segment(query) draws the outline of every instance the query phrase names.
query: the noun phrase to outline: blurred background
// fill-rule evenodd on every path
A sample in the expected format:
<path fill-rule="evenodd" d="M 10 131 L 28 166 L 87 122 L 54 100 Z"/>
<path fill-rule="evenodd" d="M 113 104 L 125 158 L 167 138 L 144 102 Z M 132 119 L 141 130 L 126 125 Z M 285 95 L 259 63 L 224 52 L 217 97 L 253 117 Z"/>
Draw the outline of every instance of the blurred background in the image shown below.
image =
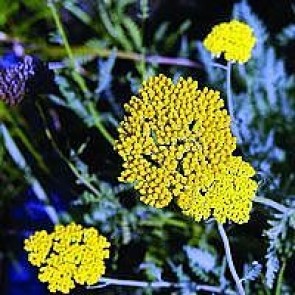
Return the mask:
<path fill-rule="evenodd" d="M 225 268 L 221 244 L 214 222 L 196 223 L 176 212 L 173 205 L 162 211 L 141 204 L 132 187 L 118 182 L 122 162 L 110 143 L 117 135 L 116 128 L 124 114 L 122 107 L 137 90 L 143 80 L 151 75 L 162 73 L 175 79 L 181 76 L 190 76 L 199 81 L 201 86 L 210 86 L 225 93 L 225 76 L 222 69 L 212 68 L 210 56 L 202 46 L 201 42 L 215 24 L 235 18 L 245 21 L 253 28 L 258 41 L 251 60 L 245 66 L 237 65 L 233 72 L 233 89 L 241 136 L 239 151 L 258 171 L 259 193 L 287 206 L 294 206 L 295 87 L 294 82 L 295 60 L 295 3 L 290 0 L 231 1 L 155 0 L 67 0 L 63 1 L 15 0 L 0 0 L 0 72 L 19 63 L 25 53 L 46 61 L 54 72 L 54 79 L 39 77 L 35 88 L 26 96 L 21 104 L 11 107 L 0 100 L 0 294 L 48 294 L 47 287 L 37 281 L 37 269 L 29 265 L 26 254 L 23 250 L 23 240 L 36 230 L 44 229 L 51 230 L 56 222 L 74 222 L 94 226 L 112 241 L 111 258 L 108 262 L 107 276 L 124 279 L 182 281 L 191 282 L 179 294 L 192 294 L 191 285 L 197 283 L 223 286 L 221 294 L 235 294 L 230 275 Z M 269 208 L 255 205 L 249 223 L 242 225 L 227 225 L 237 269 L 245 277 L 247 294 L 295 294 L 294 273 L 294 240 L 295 216 L 279 214 Z M 171 294 L 176 290 L 159 290 L 155 291 L 113 286 L 90 291 L 80 287 L 71 294 Z"/>

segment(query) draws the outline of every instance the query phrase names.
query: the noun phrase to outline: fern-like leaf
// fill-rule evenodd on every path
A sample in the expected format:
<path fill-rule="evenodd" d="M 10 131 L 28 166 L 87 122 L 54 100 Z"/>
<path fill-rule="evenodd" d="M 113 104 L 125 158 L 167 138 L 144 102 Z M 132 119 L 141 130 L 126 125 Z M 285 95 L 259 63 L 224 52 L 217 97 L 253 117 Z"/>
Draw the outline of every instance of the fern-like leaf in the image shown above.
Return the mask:
<path fill-rule="evenodd" d="M 142 38 L 140 30 L 135 22 L 129 17 L 125 17 L 123 20 L 123 24 L 126 29 L 129 36 L 130 36 L 136 50 L 140 52 L 141 50 L 142 52 Z"/>
<path fill-rule="evenodd" d="M 240 280 L 244 281 L 248 280 L 250 281 L 254 281 L 261 273 L 262 269 L 262 265 L 260 264 L 256 261 L 255 261 L 250 265 L 246 265 L 243 278 Z"/>
<path fill-rule="evenodd" d="M 266 285 L 271 289 L 272 289 L 276 275 L 280 267 L 279 260 L 275 251 L 276 250 L 271 250 L 273 251 L 269 251 L 266 256 L 267 260 L 266 267 Z"/>
<path fill-rule="evenodd" d="M 189 246 L 185 246 L 184 249 L 186 254 L 189 261 L 189 265 L 192 271 L 199 277 L 203 280 L 206 281 L 209 279 L 208 274 L 213 271 L 216 265 L 216 259 L 212 254 L 207 251 Z"/>

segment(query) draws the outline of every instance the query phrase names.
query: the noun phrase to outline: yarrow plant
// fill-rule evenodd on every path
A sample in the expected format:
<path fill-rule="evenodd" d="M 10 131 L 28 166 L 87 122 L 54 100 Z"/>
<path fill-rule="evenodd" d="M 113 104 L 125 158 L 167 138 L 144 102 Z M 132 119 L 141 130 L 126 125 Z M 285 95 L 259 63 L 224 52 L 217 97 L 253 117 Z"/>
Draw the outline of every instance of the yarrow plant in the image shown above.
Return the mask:
<path fill-rule="evenodd" d="M 26 238 L 24 248 L 28 253 L 28 260 L 33 265 L 39 267 L 39 273 L 38 277 L 41 282 L 47 282 L 49 291 L 54 292 L 60 291 L 67 294 L 75 287 L 75 283 L 82 285 L 92 285 L 96 283 L 105 272 L 105 264 L 104 260 L 109 257 L 109 250 L 110 244 L 104 236 L 99 235 L 98 231 L 94 228 L 84 228 L 80 225 L 72 223 L 66 226 L 60 225 L 56 225 L 54 231 L 49 234 L 44 230 L 36 232 L 27 239 Z"/>
<path fill-rule="evenodd" d="M 236 157 L 232 154 L 236 147 L 236 138 L 231 134 L 230 125 L 230 118 L 225 109 L 223 109 L 224 103 L 218 91 L 210 90 L 206 87 L 198 90 L 198 83 L 191 78 L 185 79 L 181 77 L 175 85 L 170 78 L 163 75 L 159 75 L 144 82 L 137 98 L 133 96 L 125 108 L 128 113 L 119 127 L 119 140 L 114 144 L 124 161 L 123 167 L 125 168 L 120 177 L 120 181 L 135 183 L 135 188 L 140 192 L 140 198 L 144 203 L 160 208 L 167 206 L 173 198 L 184 214 L 191 216 L 197 221 L 209 218 L 212 214 L 218 222 L 223 223 L 228 219 L 238 223 L 243 223 L 248 221 L 254 195 L 258 184 L 251 178 L 255 173 L 254 169 L 240 157 Z"/>
<path fill-rule="evenodd" d="M 252 28 L 247 24 L 237 20 L 233 20 L 229 22 L 224 22 L 214 26 L 212 30 L 208 35 L 204 41 L 204 45 L 207 50 L 211 52 L 213 56 L 220 56 L 223 52 L 225 60 L 233 62 L 245 63 L 250 59 L 252 51 L 256 41 Z"/>
<path fill-rule="evenodd" d="M 218 229 L 224 245 L 227 261 L 239 294 L 245 294 L 244 290 L 233 263 L 228 239 L 222 224 L 228 220 L 238 223 L 248 222 L 253 200 L 258 186 L 257 182 L 251 178 L 256 174 L 251 165 L 233 154 L 236 147 L 236 138 L 231 131 L 231 118 L 224 108 L 224 103 L 218 91 L 210 90 L 206 87 L 198 90 L 198 83 L 190 78 L 186 79 L 181 77 L 175 85 L 170 78 L 160 74 L 145 81 L 139 91 L 139 95 L 132 97 L 129 103 L 125 105 L 126 115 L 118 128 L 119 138 L 115 143 L 115 148 L 124 160 L 123 169 L 119 181 L 134 183 L 142 201 L 147 204 L 159 208 L 165 207 L 174 199 L 184 214 L 192 217 L 197 221 L 208 218 L 212 215 L 218 223 Z M 227 70 L 227 97 L 229 113 L 234 121 L 233 104 L 231 94 L 231 63 L 235 62 L 244 63 L 249 60 L 254 45 L 256 41 L 251 28 L 247 24 L 234 20 L 228 23 L 223 23 L 213 28 L 212 32 L 205 38 L 203 45 L 215 56 L 219 56 L 223 53 L 228 66 L 216 65 Z"/>
<path fill-rule="evenodd" d="M 126 114 L 118 129 L 119 137 L 115 144 L 115 148 L 123 160 L 123 170 L 118 180 L 133 184 L 140 196 L 140 200 L 146 204 L 158 208 L 166 207 L 172 202 L 176 203 L 182 213 L 198 221 L 214 217 L 224 246 L 226 260 L 239 294 L 245 294 L 242 283 L 245 278 L 240 279 L 235 269 L 227 236 L 222 224 L 229 221 L 240 224 L 248 221 L 258 183 L 252 178 L 256 175 L 253 167 L 240 156 L 234 155 L 237 145 L 237 140 L 231 129 L 234 118 L 231 94 L 231 63 L 244 63 L 249 60 L 256 41 L 252 28 L 240 21 L 234 20 L 215 26 L 205 39 L 202 45 L 216 57 L 223 57 L 227 62 L 227 66 L 212 63 L 227 71 L 227 92 L 228 112 L 224 107 L 224 102 L 218 91 L 206 87 L 198 89 L 198 82 L 190 78 L 180 78 L 175 84 L 172 79 L 161 74 L 150 78 L 142 84 L 137 96 L 133 96 L 125 106 Z M 70 293 L 76 284 L 91 286 L 89 289 L 115 285 L 149 288 L 192 288 L 196 291 L 204 291 L 221 294 L 226 293 L 223 270 L 220 279 L 220 286 L 194 285 L 188 286 L 186 277 L 183 283 L 166 282 L 161 279 L 154 282 L 146 282 L 101 277 L 105 272 L 105 261 L 109 256 L 110 243 L 93 228 L 85 228 L 73 223 L 67 226 L 57 225 L 51 234 L 42 229 L 25 240 L 25 249 L 28 253 L 28 258 L 31 264 L 39 268 L 39 281 L 47 283 L 50 292 Z M 75 80 L 89 101 L 91 96 L 83 79 L 76 70 L 74 56 L 69 45 L 56 8 L 53 1 L 49 1 L 52 13 L 68 53 Z M 113 139 L 106 130 L 98 113 L 94 112 L 94 104 L 89 103 L 85 109 L 93 113 L 98 129 L 112 145 Z M 87 179 L 82 183 L 98 196 L 103 196 Z M 132 32 L 137 25 L 126 21 Z M 196 63 L 183 59 L 184 65 L 193 65 Z M 176 266 L 180 282 L 182 269 Z M 260 270 L 251 275 L 253 279 L 259 275 Z M 145 61 L 155 61 L 152 57 L 147 56 Z M 157 269 L 157 278 L 161 277 L 161 271 Z M 80 181 L 83 176 L 75 172 Z M 164 63 L 172 61 L 168 57 Z M 215 267 L 214 262 L 208 269 Z"/>

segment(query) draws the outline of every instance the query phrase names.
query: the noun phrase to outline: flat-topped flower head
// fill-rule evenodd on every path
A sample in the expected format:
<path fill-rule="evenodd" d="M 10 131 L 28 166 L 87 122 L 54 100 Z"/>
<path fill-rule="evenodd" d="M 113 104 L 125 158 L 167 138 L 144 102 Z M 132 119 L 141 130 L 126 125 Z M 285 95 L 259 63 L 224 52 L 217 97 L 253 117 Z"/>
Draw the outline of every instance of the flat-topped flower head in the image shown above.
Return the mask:
<path fill-rule="evenodd" d="M 105 265 L 104 260 L 109 257 L 109 250 L 110 244 L 105 237 L 101 236 L 95 228 L 84 228 L 80 225 L 72 224 L 65 226 L 59 225 L 55 226 L 54 232 L 50 234 L 44 230 L 35 232 L 32 236 L 25 240 L 25 244 L 24 248 L 28 253 L 28 260 L 33 265 L 39 267 L 39 273 L 38 277 L 41 282 L 47 282 L 49 291 L 54 292 L 59 291 L 63 293 L 69 294 L 70 290 L 75 287 L 75 283 L 83 285 L 91 285 L 97 283 L 100 278 L 105 272 Z"/>
<path fill-rule="evenodd" d="M 177 201 L 178 204 L 184 214 L 192 217 L 197 221 L 208 218 L 211 214 L 219 223 L 223 223 L 229 220 L 239 224 L 248 222 L 250 215 L 250 211 L 252 207 L 252 201 L 255 195 L 255 191 L 257 190 L 257 182 L 250 178 L 255 175 L 255 172 L 251 165 L 243 161 L 241 157 L 230 156 L 228 159 L 226 164 L 221 166 L 219 172 L 212 177 L 210 183 L 205 187 L 200 190 L 194 184 L 195 177 L 192 177 L 192 182 L 180 195 Z"/>
<path fill-rule="evenodd" d="M 247 62 L 251 56 L 252 50 L 256 42 L 256 39 L 254 35 L 251 27 L 245 23 L 237 20 L 233 20 L 229 22 L 224 22 L 217 25 L 213 27 L 212 31 L 208 34 L 203 43 L 206 49 L 211 52 L 213 56 L 220 56 L 223 52 L 224 57 L 227 61 L 243 63 Z"/>
<path fill-rule="evenodd" d="M 174 199 L 184 213 L 191 216 L 196 220 L 206 219 L 213 215 L 221 223 L 227 218 L 240 223 L 249 220 L 250 202 L 254 195 L 255 182 L 250 179 L 254 170 L 246 163 L 236 159 L 232 154 L 236 147 L 236 139 L 232 134 L 230 128 L 230 118 L 223 106 L 224 102 L 220 97 L 219 92 L 206 88 L 198 90 L 198 83 L 190 78 L 186 80 L 181 77 L 175 85 L 171 79 L 163 75 L 159 75 L 144 82 L 138 96 L 133 96 L 129 103 L 125 105 L 126 115 L 118 128 L 119 138 L 115 144 L 115 148 L 123 159 L 123 169 L 119 181 L 134 183 L 140 196 L 140 200 L 149 205 L 159 208 L 165 207 Z M 234 169 L 236 161 L 240 161 L 241 171 L 247 170 L 252 171 L 242 176 Z M 234 212 L 237 208 L 241 212 Z M 230 204 L 227 210 L 226 204 Z"/>
<path fill-rule="evenodd" d="M 223 107 L 224 102 L 219 96 L 219 92 L 205 88 L 201 90 L 197 89 L 198 83 L 190 78 L 186 80 L 182 78 L 175 84 L 163 74 L 145 81 L 137 97 L 133 96 L 130 101 L 125 107 L 127 115 L 121 123 L 119 129 L 119 139 L 114 146 L 124 161 L 123 167 L 125 168 L 120 177 L 120 181 L 135 183 L 135 188 L 139 191 L 142 201 L 156 207 L 163 207 L 168 205 L 174 196 L 178 196 L 191 177 L 191 173 L 198 173 L 198 182 L 201 187 L 207 182 L 211 171 L 217 171 L 220 163 L 225 163 L 228 157 L 236 147 L 236 139 L 231 135 L 230 126 L 230 118 Z M 210 173 L 203 173 L 207 169 Z"/>

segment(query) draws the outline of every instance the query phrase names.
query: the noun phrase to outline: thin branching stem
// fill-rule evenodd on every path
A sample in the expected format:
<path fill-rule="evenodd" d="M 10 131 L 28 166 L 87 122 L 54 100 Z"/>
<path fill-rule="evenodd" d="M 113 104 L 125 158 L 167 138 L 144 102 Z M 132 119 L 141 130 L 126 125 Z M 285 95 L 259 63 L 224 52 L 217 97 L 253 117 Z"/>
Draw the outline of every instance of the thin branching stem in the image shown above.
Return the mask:
<path fill-rule="evenodd" d="M 36 102 L 36 105 L 39 111 L 39 113 L 43 122 L 45 130 L 45 133 L 47 137 L 51 143 L 54 149 L 65 163 L 67 164 L 70 169 L 80 182 L 88 188 L 88 190 L 92 192 L 95 196 L 99 196 L 101 195 L 98 189 L 92 185 L 92 183 L 87 180 L 77 169 L 73 164 L 63 153 L 58 146 L 51 132 L 47 126 L 46 122 L 46 118 L 42 108 L 40 104 Z"/>
<path fill-rule="evenodd" d="M 69 43 L 65 32 L 60 18 L 57 10 L 52 0 L 48 2 L 48 5 L 51 11 L 52 15 L 59 33 L 60 33 L 66 52 L 69 58 L 69 65 L 73 71 L 72 75 L 75 80 L 83 92 L 86 96 L 89 96 L 89 92 L 86 85 L 84 80 L 77 70 L 76 62 L 71 48 Z"/>
<path fill-rule="evenodd" d="M 182 288 L 186 286 L 186 284 L 182 283 L 175 283 L 163 281 L 154 282 L 150 282 L 133 280 L 125 280 L 102 277 L 99 281 L 100 285 L 88 286 L 87 289 L 96 289 L 110 285 L 121 286 L 138 287 L 143 288 Z M 223 289 L 219 286 L 201 285 L 196 286 L 196 291 L 203 291 L 212 293 L 221 293 Z"/>
<path fill-rule="evenodd" d="M 146 57 L 145 59 L 146 50 L 144 42 L 145 29 L 146 21 L 147 17 L 148 17 L 145 13 L 144 9 L 148 6 L 148 2 L 146 0 L 142 0 L 140 1 L 141 17 L 141 50 L 142 58 L 141 63 L 142 81 L 144 81 L 146 74 Z"/>
<path fill-rule="evenodd" d="M 151 55 L 134 52 L 128 52 L 124 51 L 116 50 L 116 56 L 118 59 L 134 61 L 135 62 L 145 62 L 151 64 L 155 64 L 173 66 L 180 66 L 192 68 L 197 68 L 201 69 L 204 67 L 199 63 L 188 58 L 157 55 Z M 95 48 L 83 45 L 84 46 L 76 46 L 72 48 L 73 55 L 76 56 L 90 55 L 105 58 L 109 57 L 113 53 L 113 49 L 101 48 Z M 66 54 L 65 49 L 59 46 L 42 47 L 41 50 L 46 53 L 49 57 L 58 58 L 62 58 Z"/>
<path fill-rule="evenodd" d="M 92 102 L 88 102 L 88 107 L 89 111 L 92 116 L 94 120 L 94 123 L 97 128 L 107 141 L 112 145 L 114 144 L 114 139 L 111 134 L 110 134 L 102 123 L 101 117 L 97 110 Z"/>
<path fill-rule="evenodd" d="M 223 70 L 227 71 L 227 69 L 228 67 L 224 65 L 217 63 L 213 62 L 212 61 L 211 66 L 223 69 Z"/>
<path fill-rule="evenodd" d="M 76 70 L 76 65 L 74 57 L 86 55 L 90 55 L 105 58 L 110 57 L 113 53 L 113 49 L 106 48 L 92 47 L 86 45 L 78 46 L 69 46 L 69 42 L 68 42 L 55 6 L 52 3 L 52 1 L 48 1 L 52 14 L 62 38 L 64 42 L 64 47 L 58 46 L 50 46 L 46 45 L 38 44 L 38 49 L 45 53 L 48 57 L 55 58 L 62 58 L 66 55 L 68 55 L 71 64 Z M 172 57 L 160 55 L 151 55 L 146 53 L 145 50 L 141 53 L 135 52 L 129 52 L 120 50 L 116 50 L 116 58 L 124 60 L 128 60 L 141 63 L 144 62 L 152 64 L 158 64 L 174 66 L 182 66 L 192 68 L 197 68 L 201 69 L 204 68 L 202 64 L 190 59 L 181 57 Z M 28 43 L 32 40 L 27 40 L 24 38 L 16 38 L 6 35 L 6 42 L 20 42 L 24 44 Z M 50 67 L 54 69 L 66 67 L 69 65 L 58 63 L 50 62 Z M 215 63 L 211 65 L 222 68 L 226 70 L 226 66 Z M 0 40 L 1 42 L 5 42 L 5 40 Z M 30 51 L 30 48 L 27 49 Z"/>
<path fill-rule="evenodd" d="M 234 280 L 239 294 L 241 295 L 245 295 L 245 291 L 244 290 L 240 279 L 239 278 L 233 262 L 230 246 L 228 238 L 224 229 L 222 225 L 218 223 L 218 229 L 223 243 L 227 261 L 230 271 Z"/>
<path fill-rule="evenodd" d="M 50 130 L 47 127 L 46 129 L 46 134 L 48 138 L 51 142 L 55 150 L 59 155 L 65 162 L 73 173 L 81 183 L 87 187 L 89 191 L 91 191 L 95 196 L 99 196 L 101 195 L 98 189 L 93 186 L 77 169 L 67 158 L 62 152 L 57 145 L 51 134 Z"/>
<path fill-rule="evenodd" d="M 254 198 L 254 202 L 262 204 L 272 208 L 283 213 L 286 213 L 289 209 L 289 208 L 270 199 L 263 197 L 257 196 Z"/>
<path fill-rule="evenodd" d="M 235 117 L 233 103 L 232 93 L 231 82 L 231 68 L 232 64 L 231 62 L 227 62 L 226 77 L 226 85 L 227 97 L 228 109 L 231 119 L 231 120 L 234 124 L 235 120 Z"/>

